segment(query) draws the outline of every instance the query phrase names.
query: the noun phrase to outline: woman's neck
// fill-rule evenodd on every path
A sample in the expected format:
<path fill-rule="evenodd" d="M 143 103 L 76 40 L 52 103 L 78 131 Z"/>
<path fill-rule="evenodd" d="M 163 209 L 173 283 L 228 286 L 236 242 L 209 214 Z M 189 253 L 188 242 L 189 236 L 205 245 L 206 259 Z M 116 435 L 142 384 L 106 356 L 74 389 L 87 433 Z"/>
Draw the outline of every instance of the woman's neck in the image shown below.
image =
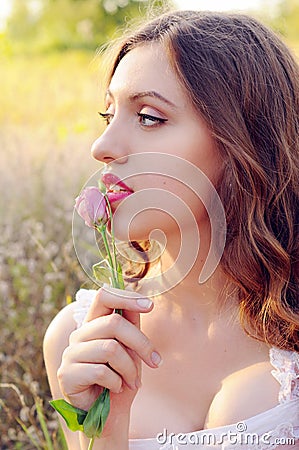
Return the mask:
<path fill-rule="evenodd" d="M 209 273 L 204 282 L 200 282 L 199 278 L 205 267 L 210 248 L 211 239 L 210 236 L 210 228 L 208 223 L 204 223 L 201 227 L 199 237 L 194 236 L 194 230 L 183 230 L 183 241 L 178 233 L 174 233 L 167 236 L 167 245 L 161 256 L 161 275 L 150 276 L 142 289 L 144 294 L 156 297 L 163 296 L 163 301 L 167 300 L 181 304 L 181 308 L 190 308 L 205 311 L 209 315 L 215 313 L 224 307 L 225 301 L 224 289 L 226 282 L 226 278 L 218 264 L 214 260 L 215 264 L 211 260 L 208 267 Z"/>

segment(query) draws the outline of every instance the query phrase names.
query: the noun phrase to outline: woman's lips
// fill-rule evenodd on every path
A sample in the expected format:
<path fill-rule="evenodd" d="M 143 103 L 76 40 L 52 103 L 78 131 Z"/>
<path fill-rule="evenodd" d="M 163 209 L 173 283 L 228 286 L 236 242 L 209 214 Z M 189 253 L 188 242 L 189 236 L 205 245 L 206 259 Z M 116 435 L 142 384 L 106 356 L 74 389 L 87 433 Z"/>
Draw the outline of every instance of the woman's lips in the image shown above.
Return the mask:
<path fill-rule="evenodd" d="M 129 187 L 121 180 L 114 174 L 110 173 L 107 173 L 102 176 L 102 181 L 105 186 L 106 186 L 107 190 L 106 194 L 110 203 L 112 204 L 118 201 L 122 200 L 132 194 L 134 191 Z"/>

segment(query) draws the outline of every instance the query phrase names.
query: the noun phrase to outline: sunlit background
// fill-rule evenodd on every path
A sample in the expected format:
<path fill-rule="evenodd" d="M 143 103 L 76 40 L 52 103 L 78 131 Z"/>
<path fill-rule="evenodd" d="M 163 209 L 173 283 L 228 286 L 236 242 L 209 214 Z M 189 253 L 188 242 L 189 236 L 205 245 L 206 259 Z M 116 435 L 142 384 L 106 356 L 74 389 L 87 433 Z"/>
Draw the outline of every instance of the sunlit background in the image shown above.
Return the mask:
<path fill-rule="evenodd" d="M 178 9 L 191 9 L 214 10 L 222 11 L 237 10 L 241 11 L 247 10 L 247 11 L 260 9 L 261 8 L 267 8 L 269 13 L 273 12 L 276 8 L 279 3 L 279 0 L 224 0 L 176 0 L 174 2 Z M 9 15 L 12 9 L 13 4 L 13 0 L 1 0 L 0 7 L 0 26 L 2 29 L 5 24 L 6 19 Z M 32 0 L 31 2 L 32 8 L 39 8 L 39 0 Z"/>
<path fill-rule="evenodd" d="M 57 311 L 68 302 L 72 301 L 75 291 L 81 287 L 91 287 L 77 261 L 73 248 L 71 226 L 74 199 L 84 183 L 99 166 L 91 159 L 89 150 L 93 141 L 104 128 L 97 113 L 102 107 L 102 89 L 103 69 L 100 57 L 94 58 L 97 48 L 119 34 L 123 24 L 132 18 L 145 14 L 151 2 L 134 0 L 0 0 L 0 257 L 0 362 L 1 368 L 0 391 L 0 435 L 1 449 L 31 449 L 64 450 L 63 439 L 55 416 L 48 403 L 50 396 L 43 363 L 41 343 L 46 327 Z M 248 11 L 280 34 L 295 54 L 299 54 L 299 0 L 175 0 L 178 8 Z M 155 4 L 165 5 L 166 1 L 155 0 Z"/>
<path fill-rule="evenodd" d="M 214 10 L 222 11 L 237 10 L 252 10 L 260 8 L 267 5 L 267 6 L 272 7 L 279 2 L 276 0 L 267 0 L 269 1 L 261 0 L 213 0 L 176 0 L 177 8 L 184 9 L 191 9 Z"/>

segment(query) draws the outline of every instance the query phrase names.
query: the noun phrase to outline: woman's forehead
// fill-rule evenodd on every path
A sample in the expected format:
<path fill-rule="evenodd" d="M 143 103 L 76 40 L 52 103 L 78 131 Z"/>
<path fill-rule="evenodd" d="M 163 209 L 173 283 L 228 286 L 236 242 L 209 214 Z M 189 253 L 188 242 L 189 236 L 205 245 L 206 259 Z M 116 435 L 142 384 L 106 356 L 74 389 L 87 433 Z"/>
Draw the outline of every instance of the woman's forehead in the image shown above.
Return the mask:
<path fill-rule="evenodd" d="M 108 94 L 115 96 L 122 93 L 133 95 L 146 92 L 156 92 L 173 104 L 179 106 L 186 101 L 186 97 L 176 74 L 170 63 L 167 53 L 163 45 L 159 43 L 151 43 L 138 46 L 130 51 L 122 58 L 117 67 L 111 80 L 109 87 Z"/>

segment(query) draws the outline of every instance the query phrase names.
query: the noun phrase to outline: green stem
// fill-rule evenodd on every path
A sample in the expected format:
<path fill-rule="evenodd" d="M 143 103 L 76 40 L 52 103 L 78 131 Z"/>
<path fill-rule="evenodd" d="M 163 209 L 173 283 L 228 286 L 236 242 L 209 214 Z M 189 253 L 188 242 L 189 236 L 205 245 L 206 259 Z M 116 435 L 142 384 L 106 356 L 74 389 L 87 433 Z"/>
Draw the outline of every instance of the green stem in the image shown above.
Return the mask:
<path fill-rule="evenodd" d="M 94 436 L 90 439 L 88 447 L 88 450 L 92 450 L 94 444 L 95 438 L 95 436 Z"/>
<path fill-rule="evenodd" d="M 110 203 L 107 195 L 105 195 L 106 202 L 110 218 L 111 228 L 111 238 L 113 255 L 114 263 L 114 268 L 117 274 L 117 257 L 115 241 L 114 229 L 113 216 L 113 215 Z M 113 286 L 116 287 L 120 287 L 118 286 Z"/>
<path fill-rule="evenodd" d="M 111 255 L 109 252 L 110 257 L 109 262 L 111 265 L 112 272 L 114 268 L 114 276 L 115 274 L 117 278 L 113 277 L 112 282 L 113 287 L 118 288 L 124 289 L 124 284 L 122 276 L 121 279 L 121 284 L 119 281 L 119 275 L 117 257 L 117 256 L 114 231 L 113 214 L 109 200 L 107 195 L 106 194 L 104 195 L 106 202 L 110 220 L 111 228 L 111 240 L 112 246 L 113 262 L 112 259 Z M 115 312 L 121 315 L 122 315 L 122 310 L 120 309 L 115 309 Z M 104 237 L 102 238 L 106 239 L 106 235 L 105 233 L 105 238 Z M 106 228 L 105 227 L 104 234 L 106 230 Z"/>
<path fill-rule="evenodd" d="M 116 267 L 114 267 L 114 262 L 113 262 L 110 249 L 106 234 L 106 226 L 102 227 L 97 227 L 97 230 L 101 233 L 103 240 L 103 241 L 109 262 L 110 270 L 111 268 L 112 283 L 114 287 L 117 287 L 117 278 L 114 278 L 117 276 Z"/>
<path fill-rule="evenodd" d="M 124 285 L 122 276 L 119 272 L 118 267 L 116 247 L 115 241 L 113 219 L 113 215 L 110 203 L 108 198 L 105 194 L 106 202 L 110 218 L 111 228 L 111 236 L 112 256 L 111 253 L 110 248 L 107 237 L 106 232 L 108 227 L 105 225 L 101 227 L 97 227 L 97 230 L 101 233 L 103 240 L 104 246 L 106 251 L 111 273 L 112 282 L 112 286 L 116 288 L 124 288 Z M 95 435 L 89 442 L 88 450 L 92 450 L 95 438 Z M 110 393 L 109 389 L 105 388 L 104 391 L 106 393 L 110 406 Z M 115 313 L 122 315 L 122 309 L 115 309 Z"/>

